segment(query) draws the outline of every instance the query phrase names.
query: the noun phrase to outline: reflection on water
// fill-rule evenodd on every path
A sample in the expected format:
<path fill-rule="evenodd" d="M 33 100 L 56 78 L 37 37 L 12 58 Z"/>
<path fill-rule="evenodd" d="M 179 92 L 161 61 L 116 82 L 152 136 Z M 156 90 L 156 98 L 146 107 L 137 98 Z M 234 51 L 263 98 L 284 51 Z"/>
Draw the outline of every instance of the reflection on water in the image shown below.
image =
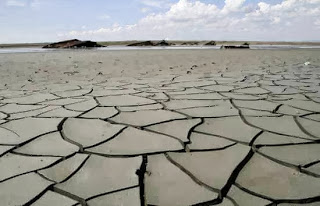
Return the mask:
<path fill-rule="evenodd" d="M 181 46 L 159 47 L 138 47 L 116 46 L 110 46 L 108 47 L 97 48 L 83 49 L 76 49 L 78 50 L 70 49 L 50 49 L 34 48 L 30 47 L 26 48 L 0 48 L 0 54 L 3 53 L 30 53 L 45 52 L 66 51 L 71 51 L 69 50 L 76 51 L 92 50 L 101 51 L 108 51 L 129 50 L 196 50 L 200 49 L 207 50 L 215 50 L 220 49 L 220 46 Z M 266 49 L 270 50 L 297 49 L 320 49 L 320 46 L 297 45 L 250 45 L 250 49 L 256 49 L 261 50 Z"/>
<path fill-rule="evenodd" d="M 46 52 L 55 51 L 55 49 L 45 49 L 39 48 L 28 47 L 24 48 L 0 48 L 0 53 L 29 53 L 42 52 Z"/>
<path fill-rule="evenodd" d="M 250 45 L 250 48 L 253 49 L 319 49 L 320 47 L 320 46 L 316 46 L 302 45 Z"/>

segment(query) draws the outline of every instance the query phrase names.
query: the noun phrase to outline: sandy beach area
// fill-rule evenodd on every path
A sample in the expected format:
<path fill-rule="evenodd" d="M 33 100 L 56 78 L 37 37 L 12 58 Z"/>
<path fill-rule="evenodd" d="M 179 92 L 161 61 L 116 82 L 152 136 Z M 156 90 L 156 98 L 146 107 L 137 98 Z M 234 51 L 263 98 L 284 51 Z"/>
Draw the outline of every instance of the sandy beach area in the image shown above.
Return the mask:
<path fill-rule="evenodd" d="M 0 205 L 28 205 L 103 206 L 107 205 L 154 206 L 214 205 L 227 206 L 296 206 L 300 205 L 317 206 L 320 202 L 320 49 L 246 50 L 138 50 L 118 51 L 72 50 L 32 53 L 0 54 Z"/>

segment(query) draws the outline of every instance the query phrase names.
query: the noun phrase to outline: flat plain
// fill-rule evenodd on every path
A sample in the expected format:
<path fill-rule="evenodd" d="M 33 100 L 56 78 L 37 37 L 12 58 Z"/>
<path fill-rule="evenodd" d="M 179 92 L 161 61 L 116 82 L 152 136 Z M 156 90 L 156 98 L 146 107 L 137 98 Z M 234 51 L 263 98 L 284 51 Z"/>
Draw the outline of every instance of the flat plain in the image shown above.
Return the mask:
<path fill-rule="evenodd" d="M 195 205 L 246 206 L 252 205 L 293 206 L 304 205 L 315 206 L 320 204 L 320 49 L 292 49 L 288 50 L 149 50 L 116 51 L 74 50 L 40 53 L 0 54 L 0 205 L 32 205 L 61 206 L 84 205 L 94 206 L 115 205 L 147 205 L 172 206 Z"/>

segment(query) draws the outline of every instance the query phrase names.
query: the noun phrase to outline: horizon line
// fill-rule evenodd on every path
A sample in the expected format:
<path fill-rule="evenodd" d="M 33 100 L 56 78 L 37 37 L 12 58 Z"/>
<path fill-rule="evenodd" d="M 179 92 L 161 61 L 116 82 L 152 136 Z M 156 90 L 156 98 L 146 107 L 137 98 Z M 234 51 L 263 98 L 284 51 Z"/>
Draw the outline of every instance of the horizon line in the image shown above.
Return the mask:
<path fill-rule="evenodd" d="M 168 40 L 164 39 L 150 39 L 136 40 L 132 39 L 130 40 L 92 40 L 90 41 L 103 42 L 111 42 L 109 43 L 116 42 L 129 42 L 140 41 L 138 42 L 147 41 L 159 41 L 164 40 L 170 42 L 191 42 L 189 41 L 198 42 L 212 41 L 219 42 L 259 42 L 264 43 L 262 42 L 271 43 L 271 42 L 278 43 L 284 42 L 289 43 L 320 43 L 320 40 L 215 40 L 211 39 L 195 40 L 191 39 L 187 40 L 177 39 Z M 68 40 L 72 40 L 70 39 L 67 39 L 63 40 L 54 41 L 40 42 L 16 42 L 4 43 L 0 42 L 0 45 L 8 45 L 27 44 L 43 44 L 57 42 Z"/>

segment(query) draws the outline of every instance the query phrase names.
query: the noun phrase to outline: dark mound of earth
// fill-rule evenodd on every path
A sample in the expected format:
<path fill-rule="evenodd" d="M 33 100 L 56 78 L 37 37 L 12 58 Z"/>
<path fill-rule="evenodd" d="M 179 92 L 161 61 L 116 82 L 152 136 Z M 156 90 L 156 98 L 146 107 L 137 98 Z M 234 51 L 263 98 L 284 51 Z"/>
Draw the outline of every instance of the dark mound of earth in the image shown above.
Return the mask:
<path fill-rule="evenodd" d="M 183 46 L 194 46 L 199 45 L 199 42 L 184 42 L 180 44 Z"/>
<path fill-rule="evenodd" d="M 210 41 L 204 44 L 206 46 L 215 46 L 216 44 L 216 42 L 214 41 Z"/>
<path fill-rule="evenodd" d="M 174 44 L 168 42 L 164 40 L 160 41 L 161 42 L 146 41 L 134 43 L 127 45 L 128 46 L 170 46 Z"/>
<path fill-rule="evenodd" d="M 134 43 L 127 45 L 128 46 L 154 46 L 154 43 L 151 41 L 145 41 L 141 42 Z"/>
<path fill-rule="evenodd" d="M 101 45 L 100 46 L 97 42 L 89 41 L 81 41 L 77 39 L 71 39 L 73 40 L 68 40 L 54 43 L 50 44 L 47 45 L 42 48 L 86 48 L 101 47 L 105 47 Z"/>
<path fill-rule="evenodd" d="M 155 46 L 170 46 L 173 44 L 166 42 L 168 41 L 163 40 L 155 44 Z"/>
<path fill-rule="evenodd" d="M 221 46 L 220 50 L 221 49 L 250 49 L 250 46 L 248 45 L 238 45 L 240 46 L 231 45 L 223 46 L 225 45 Z"/>

